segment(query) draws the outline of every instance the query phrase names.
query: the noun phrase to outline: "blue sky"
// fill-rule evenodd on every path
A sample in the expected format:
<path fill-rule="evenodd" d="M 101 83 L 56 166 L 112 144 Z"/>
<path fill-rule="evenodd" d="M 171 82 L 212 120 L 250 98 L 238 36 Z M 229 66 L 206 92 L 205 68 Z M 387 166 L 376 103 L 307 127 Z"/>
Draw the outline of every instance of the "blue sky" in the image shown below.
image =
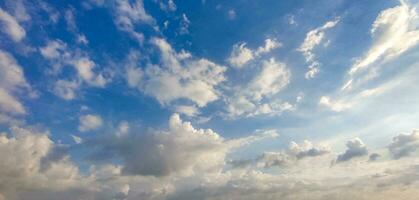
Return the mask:
<path fill-rule="evenodd" d="M 326 0 L 314 1 L 238 1 L 113 0 L 48 1 L 3 0 L 0 4 L 0 158 L 5 161 L 0 166 L 0 199 L 53 199 L 57 194 L 66 199 L 292 199 L 375 199 L 414 198 L 418 193 L 419 107 L 419 62 L 419 4 L 416 0 L 366 1 Z"/>

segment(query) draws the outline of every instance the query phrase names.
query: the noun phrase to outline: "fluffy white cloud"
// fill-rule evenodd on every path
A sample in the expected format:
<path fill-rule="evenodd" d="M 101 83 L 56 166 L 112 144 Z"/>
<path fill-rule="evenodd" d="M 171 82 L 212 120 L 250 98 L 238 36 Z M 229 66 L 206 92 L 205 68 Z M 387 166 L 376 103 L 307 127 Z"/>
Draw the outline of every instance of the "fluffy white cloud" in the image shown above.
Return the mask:
<path fill-rule="evenodd" d="M 50 155 L 54 155 L 56 146 L 48 137 L 47 133 L 43 133 L 27 128 L 12 127 L 10 137 L 5 134 L 0 134 L 0 158 L 2 161 L 0 165 L 0 193 L 6 199 L 14 200 L 25 199 L 55 199 L 58 193 L 64 194 L 67 192 L 71 193 L 72 198 L 67 195 L 62 196 L 63 199 L 71 199 L 83 195 L 74 192 L 78 190 L 81 192 L 85 190 L 82 188 L 94 188 L 88 185 L 88 181 L 80 182 L 80 175 L 77 167 L 72 164 L 66 156 L 54 159 Z"/>
<path fill-rule="evenodd" d="M 101 127 L 103 123 L 102 120 L 102 118 L 98 115 L 87 114 L 87 115 L 80 116 L 79 121 L 80 124 L 79 125 L 78 130 L 82 132 L 91 131 L 91 130 L 95 130 Z"/>
<path fill-rule="evenodd" d="M 281 42 L 280 44 L 276 39 L 268 38 L 267 38 L 264 45 L 257 48 L 256 50 L 250 49 L 246 47 L 246 43 L 239 43 L 234 45 L 228 61 L 232 66 L 239 68 L 243 67 L 245 64 L 258 57 L 262 55 L 263 54 L 268 53 L 274 49 L 275 49 L 281 46 Z"/>
<path fill-rule="evenodd" d="M 393 138 L 392 142 L 391 143 L 388 147 L 389 150 L 395 159 L 398 159 L 402 157 L 408 156 L 416 151 L 419 147 L 419 131 L 417 130 L 413 130 L 411 134 L 400 134 Z"/>
<path fill-rule="evenodd" d="M 315 55 L 313 51 L 314 51 L 316 47 L 320 45 L 324 40 L 326 31 L 336 26 L 340 19 L 339 18 L 335 19 L 336 20 L 326 22 L 324 25 L 308 32 L 303 42 L 298 49 L 298 51 L 302 52 L 305 58 L 307 63 L 309 63 L 309 69 L 305 76 L 306 79 L 314 78 L 315 76 L 319 71 L 318 67 L 319 67 L 320 63 L 315 60 Z"/>
<path fill-rule="evenodd" d="M 188 52 L 182 51 L 178 54 L 164 39 L 158 38 L 153 38 L 151 42 L 156 46 L 160 53 L 160 66 L 150 65 L 143 71 L 134 64 L 137 60 L 138 56 L 130 55 L 127 62 L 126 71 L 126 76 L 128 83 L 131 87 L 135 86 L 146 94 L 155 97 L 162 105 L 167 105 L 173 101 L 182 99 L 189 100 L 198 106 L 203 107 L 208 103 L 219 99 L 219 93 L 216 88 L 218 84 L 225 80 L 224 73 L 227 68 L 216 64 L 206 59 L 194 59 Z"/>
<path fill-rule="evenodd" d="M 249 61 L 254 59 L 253 51 L 250 49 L 246 47 L 246 43 L 240 43 L 234 45 L 230 57 L 228 58 L 228 62 L 232 65 L 239 68 L 241 67 Z"/>
<path fill-rule="evenodd" d="M 0 9 L 0 17 L 1 31 L 8 35 L 13 41 L 18 42 L 22 40 L 25 37 L 26 33 L 24 29 L 24 28 L 21 27 L 16 19 L 7 12 L 1 8 Z"/>
<path fill-rule="evenodd" d="M 123 164 L 122 173 L 129 175 L 132 174 L 140 175 L 167 176 L 175 174 L 191 175 L 196 173 L 213 172 L 219 172 L 224 166 L 226 155 L 233 150 L 248 144 L 265 138 L 276 137 L 276 133 L 262 133 L 243 138 L 228 140 L 225 139 L 210 129 L 197 129 L 192 126 L 190 122 L 183 122 L 178 114 L 173 114 L 169 121 L 169 126 L 167 131 L 152 131 L 148 133 L 125 135 L 126 137 L 110 138 L 92 143 L 98 146 L 100 150 L 94 154 L 97 159 L 111 159 L 112 155 L 123 160 Z"/>
<path fill-rule="evenodd" d="M 347 149 L 343 154 L 338 155 L 336 162 L 342 162 L 350 160 L 356 157 L 359 157 L 364 156 L 368 154 L 368 150 L 366 145 L 358 138 L 354 138 L 354 139 L 348 141 L 346 145 Z"/>

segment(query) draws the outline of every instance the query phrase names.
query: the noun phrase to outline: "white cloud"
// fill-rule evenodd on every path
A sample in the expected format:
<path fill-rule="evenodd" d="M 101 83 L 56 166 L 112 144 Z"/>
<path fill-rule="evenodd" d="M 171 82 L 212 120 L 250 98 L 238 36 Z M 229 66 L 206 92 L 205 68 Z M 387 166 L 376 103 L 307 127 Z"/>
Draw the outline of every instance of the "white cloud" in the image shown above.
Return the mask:
<path fill-rule="evenodd" d="M 79 76 L 80 77 L 86 82 L 90 85 L 98 87 L 103 87 L 106 85 L 107 81 L 103 76 L 102 74 L 97 74 L 92 70 L 94 69 L 96 65 L 90 58 L 86 57 L 80 57 L 80 58 L 70 61 L 77 71 Z"/>
<path fill-rule="evenodd" d="M 277 115 L 287 110 L 293 110 L 294 106 L 287 102 L 283 102 L 277 99 L 271 100 L 270 98 L 277 94 L 289 84 L 291 75 L 290 71 L 286 68 L 285 64 L 276 61 L 276 60 L 272 58 L 264 61 L 263 60 L 260 72 L 251 79 L 248 84 L 233 89 L 233 94 L 226 96 L 226 101 L 227 105 L 226 109 L 228 117 L 235 117 L 243 115 L 248 116 L 254 116 L 264 114 L 273 115 Z"/>
<path fill-rule="evenodd" d="M 7 113 L 20 114 L 25 114 L 26 112 L 25 108 L 23 106 L 14 96 L 10 95 L 7 91 L 2 88 L 0 88 L 0 111 L 3 111 Z"/>
<path fill-rule="evenodd" d="M 206 59 L 195 59 L 188 52 L 182 51 L 178 54 L 164 39 L 158 38 L 152 38 L 152 44 L 156 46 L 160 53 L 160 66 L 150 65 L 143 71 L 134 63 L 139 59 L 132 55 L 127 60 L 126 73 L 131 71 L 132 75 L 126 74 L 127 81 L 131 87 L 137 85 L 138 88 L 146 94 L 155 97 L 162 105 L 167 105 L 173 101 L 181 99 L 188 100 L 203 108 L 207 103 L 217 100 L 219 97 L 218 91 L 215 87 L 225 79 L 224 75 L 225 67 L 216 64 Z"/>
<path fill-rule="evenodd" d="M 24 90 L 30 92 L 30 87 L 26 80 L 21 66 L 17 62 L 12 55 L 4 51 L 0 50 L 0 113 L 4 112 L 12 114 L 25 114 L 26 110 L 20 101 L 15 96 L 15 94 L 20 92 Z"/>
<path fill-rule="evenodd" d="M 195 116 L 200 113 L 199 112 L 199 111 L 197 107 L 193 106 L 179 105 L 181 106 L 176 106 L 175 109 L 176 112 L 179 113 L 183 114 L 187 116 Z"/>
<path fill-rule="evenodd" d="M 73 135 L 71 135 L 72 138 L 76 144 L 81 144 L 83 141 L 83 139 L 77 136 Z"/>
<path fill-rule="evenodd" d="M 276 61 L 276 60 L 272 58 L 262 63 L 262 68 L 260 72 L 257 76 L 253 78 L 248 87 L 249 94 L 253 99 L 257 100 L 261 100 L 263 97 L 273 95 L 277 93 L 283 89 L 283 88 L 289 84 L 291 75 L 290 71 L 286 68 L 285 64 Z"/>
<path fill-rule="evenodd" d="M 418 45 L 419 43 L 419 32 L 417 24 L 419 23 L 419 17 L 417 12 L 417 8 L 403 1 L 400 1 L 400 5 L 382 11 L 376 19 L 373 24 L 370 31 L 372 36 L 373 42 L 371 46 L 368 50 L 365 55 L 361 56 L 351 67 L 348 73 L 349 80 L 343 85 L 342 90 L 349 90 L 353 87 L 375 78 L 378 76 L 376 67 L 377 68 L 387 62 L 398 57 L 408 50 Z"/>
<path fill-rule="evenodd" d="M 252 60 L 256 58 L 262 56 L 260 55 L 268 53 L 271 51 L 281 46 L 281 42 L 280 44 L 276 39 L 268 38 L 267 38 L 264 45 L 256 49 L 257 50 L 250 49 L 246 47 L 246 43 L 239 43 L 234 45 L 228 61 L 232 66 L 239 68 L 243 67 L 246 64 Z"/>
<path fill-rule="evenodd" d="M 101 127 L 103 123 L 102 120 L 102 118 L 98 115 L 87 114 L 87 115 L 80 116 L 79 121 L 79 125 L 78 130 L 82 132 L 90 131 L 95 130 Z"/>
<path fill-rule="evenodd" d="M 253 51 L 250 49 L 246 47 L 246 43 L 242 43 L 238 44 L 233 45 L 233 49 L 229 58 L 228 59 L 229 63 L 234 66 L 239 68 L 241 67 L 249 61 L 254 59 Z"/>
<path fill-rule="evenodd" d="M 334 101 L 329 98 L 331 97 L 326 96 L 322 96 L 319 102 L 319 105 L 325 106 L 336 112 L 340 112 L 343 111 L 352 107 L 352 104 L 349 102 L 344 101 L 342 100 L 338 100 Z"/>
<path fill-rule="evenodd" d="M 50 156 L 54 154 L 57 147 L 48 137 L 46 133 L 38 132 L 28 128 L 24 128 L 12 127 L 10 137 L 5 134 L 0 134 L 0 158 L 2 161 L 0 165 L 0 175 L 2 182 L 8 184 L 1 184 L 0 189 L 0 193 L 6 199 L 16 200 L 21 199 L 55 199 L 57 194 L 61 192 L 64 194 L 67 192 L 72 193 L 73 198 L 80 195 L 80 194 L 70 192 L 80 190 L 88 190 L 94 188 L 86 182 L 79 181 L 81 177 L 78 172 L 78 168 L 72 164 L 66 156 L 60 158 L 52 159 Z M 64 195 L 60 196 L 64 199 L 73 199 Z"/>
<path fill-rule="evenodd" d="M 18 42 L 22 40 L 25 37 L 26 33 L 24 29 L 19 24 L 16 19 L 7 12 L 0 8 L 0 17 L 1 31 L 8 35 L 13 41 Z"/>
<path fill-rule="evenodd" d="M 281 47 L 282 44 L 277 41 L 276 39 L 268 38 L 264 40 L 266 41 L 265 42 L 264 46 L 259 47 L 255 52 L 255 55 L 258 56 L 265 53 L 268 53 L 274 49 Z"/>
<path fill-rule="evenodd" d="M 314 51 L 316 47 L 320 45 L 323 41 L 325 37 L 325 33 L 327 30 L 332 28 L 336 26 L 340 19 L 339 18 L 335 19 L 336 20 L 326 22 L 324 25 L 308 32 L 303 42 L 298 49 L 298 51 L 302 52 L 305 58 L 307 63 L 309 63 L 309 69 L 307 73 L 305 74 L 305 78 L 308 79 L 314 78 L 315 76 L 319 71 L 318 67 L 319 67 L 320 63 L 319 62 L 315 60 L 315 55 L 313 51 Z"/>
<path fill-rule="evenodd" d="M 76 95 L 76 91 L 79 89 L 80 85 L 80 83 L 76 81 L 58 80 L 54 85 L 53 91 L 55 95 L 56 95 L 66 100 L 70 100 L 75 99 Z"/>
<path fill-rule="evenodd" d="M 143 23 L 148 24 L 154 24 L 154 18 L 148 14 L 145 10 L 142 0 L 137 0 L 132 3 L 127 0 L 116 0 L 116 4 L 115 23 L 119 29 L 128 33 L 135 39 L 141 43 L 143 42 L 144 38 L 143 34 L 136 31 L 134 25 Z"/>
<path fill-rule="evenodd" d="M 48 41 L 44 47 L 39 48 L 41 55 L 51 63 L 52 67 L 49 72 L 53 75 L 61 73 L 64 66 L 69 66 L 73 67 L 77 74 L 77 77 L 73 80 L 57 80 L 53 88 L 53 92 L 58 96 L 66 100 L 70 100 L 76 98 L 76 92 L 81 86 L 83 82 L 90 86 L 103 88 L 106 84 L 110 82 L 110 76 L 102 72 L 98 72 L 97 65 L 87 54 L 83 52 L 78 49 L 74 50 L 69 49 L 66 43 L 59 40 L 55 40 L 51 41 Z"/>

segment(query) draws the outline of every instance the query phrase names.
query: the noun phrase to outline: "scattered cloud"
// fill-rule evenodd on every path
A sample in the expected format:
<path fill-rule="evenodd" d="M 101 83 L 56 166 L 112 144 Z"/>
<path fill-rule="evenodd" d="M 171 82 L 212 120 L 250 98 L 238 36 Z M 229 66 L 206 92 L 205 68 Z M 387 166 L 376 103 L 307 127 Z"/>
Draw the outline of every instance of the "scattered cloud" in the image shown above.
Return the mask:
<path fill-rule="evenodd" d="M 161 104 L 166 105 L 173 101 L 181 99 L 188 100 L 200 107 L 204 107 L 210 102 L 217 100 L 219 97 L 219 93 L 215 87 L 220 83 L 225 80 L 224 74 L 226 67 L 217 64 L 203 58 L 197 59 L 192 57 L 191 53 L 184 51 L 176 52 L 166 40 L 159 38 L 153 38 L 150 42 L 159 50 L 160 62 L 159 66 L 150 64 L 145 70 L 142 70 L 132 63 L 136 61 L 138 56 L 132 55 L 127 59 L 126 71 L 131 73 L 126 75 L 128 83 L 131 87 L 136 85 L 143 92 L 148 95 L 155 97 Z"/>
<path fill-rule="evenodd" d="M 47 42 L 45 46 L 39 48 L 39 51 L 44 58 L 50 62 L 52 67 L 49 71 L 50 74 L 55 75 L 59 74 L 63 71 L 63 67 L 68 66 L 72 66 L 78 76 L 74 79 L 70 80 L 57 80 L 53 88 L 53 92 L 58 96 L 66 100 L 70 100 L 76 98 L 76 92 L 80 87 L 83 82 L 90 86 L 103 88 L 110 80 L 110 75 L 105 75 L 105 73 L 97 72 L 97 64 L 93 61 L 90 58 L 87 54 L 77 49 L 73 50 L 70 49 L 67 44 L 59 40 L 52 40 Z"/>
<path fill-rule="evenodd" d="M 247 63 L 256 58 L 264 54 L 268 53 L 274 49 L 278 48 L 282 45 L 276 39 L 268 38 L 267 38 L 264 45 L 257 48 L 256 50 L 250 49 L 246 47 L 247 43 L 239 43 L 234 45 L 228 61 L 231 65 L 237 68 L 241 68 L 242 67 Z"/>
<path fill-rule="evenodd" d="M 276 99 L 269 101 L 270 98 L 277 94 L 289 84 L 291 73 L 284 63 L 278 62 L 273 58 L 263 61 L 260 71 L 253 78 L 248 84 L 234 89 L 233 94 L 226 97 L 227 107 L 226 109 L 229 117 L 236 117 L 241 115 L 252 116 L 263 114 L 279 114 L 287 110 L 292 110 L 293 106 L 289 103 L 280 101 Z"/>
<path fill-rule="evenodd" d="M 119 29 L 128 33 L 136 40 L 141 43 L 143 42 L 144 38 L 143 34 L 135 30 L 135 25 L 140 24 L 153 24 L 155 19 L 151 16 L 145 11 L 143 1 L 141 0 L 136 0 L 133 2 L 126 0 L 117 0 L 115 3 L 115 24 Z"/>
<path fill-rule="evenodd" d="M 29 92 L 31 89 L 25 78 L 23 70 L 12 55 L 0 49 L 0 114 L 13 114 L 13 115 L 17 114 L 19 115 L 26 114 L 26 110 L 22 103 L 17 99 L 16 95 L 24 91 Z"/>
<path fill-rule="evenodd" d="M 336 161 L 339 162 L 343 162 L 348 161 L 354 158 L 364 156 L 368 154 L 368 150 L 366 145 L 358 138 L 354 138 L 354 139 L 348 141 L 346 145 L 347 148 L 345 152 L 339 155 L 338 156 Z"/>
<path fill-rule="evenodd" d="M 98 115 L 87 114 L 87 115 L 80 116 L 79 121 L 79 125 L 78 130 L 82 132 L 85 132 L 95 130 L 101 127 L 103 123 L 102 118 Z"/>
<path fill-rule="evenodd" d="M 413 130 L 411 134 L 400 134 L 394 137 L 391 143 L 388 147 L 389 150 L 392 155 L 395 159 L 397 159 L 408 156 L 415 152 L 419 147 L 419 131 L 417 130 Z"/>
<path fill-rule="evenodd" d="M 314 78 L 319 71 L 318 67 L 321 66 L 319 62 L 315 60 L 315 55 L 314 51 L 324 40 L 326 31 L 334 27 L 339 23 L 340 19 L 341 18 L 337 18 L 335 19 L 327 22 L 322 26 L 308 32 L 303 42 L 297 50 L 301 52 L 304 56 L 306 60 L 307 63 L 309 63 L 309 70 L 305 73 L 305 78 L 308 79 Z"/>
<path fill-rule="evenodd" d="M 18 42 L 22 40 L 26 35 L 26 32 L 24 28 L 20 26 L 20 25 L 16 19 L 11 15 L 7 12 L 1 8 L 0 9 L 0 17 L 1 31 L 9 36 L 13 41 Z"/>

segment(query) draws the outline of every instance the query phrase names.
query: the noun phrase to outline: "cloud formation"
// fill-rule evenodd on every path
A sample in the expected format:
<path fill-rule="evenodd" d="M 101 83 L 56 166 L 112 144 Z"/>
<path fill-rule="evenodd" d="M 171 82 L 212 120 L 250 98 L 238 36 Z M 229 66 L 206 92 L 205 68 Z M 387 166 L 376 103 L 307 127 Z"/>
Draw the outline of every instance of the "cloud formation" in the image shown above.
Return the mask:
<path fill-rule="evenodd" d="M 315 60 L 315 55 L 314 51 L 316 47 L 320 45 L 324 40 L 326 31 L 334 27 L 339 23 L 340 19 L 336 17 L 336 19 L 327 22 L 322 26 L 314 29 L 308 32 L 303 42 L 297 50 L 301 52 L 304 56 L 306 60 L 307 63 L 309 63 L 309 70 L 305 73 L 305 78 L 308 79 L 314 78 L 319 71 L 320 62 L 319 64 L 319 62 Z"/>
<path fill-rule="evenodd" d="M 395 159 L 400 159 L 400 158 L 408 156 L 414 153 L 419 147 L 419 131 L 417 130 L 413 130 L 411 134 L 400 134 L 394 137 L 388 148 L 390 152 Z"/>
<path fill-rule="evenodd" d="M 234 45 L 228 61 L 231 65 L 237 68 L 241 68 L 242 67 L 247 63 L 256 58 L 257 58 L 263 54 L 268 53 L 273 50 L 280 47 L 282 45 L 276 39 L 268 38 L 264 40 L 266 41 L 265 42 L 264 46 L 261 46 L 254 50 L 247 47 L 246 48 L 247 43 L 239 43 Z"/>
<path fill-rule="evenodd" d="M 22 40 L 26 35 L 26 32 L 24 28 L 20 26 L 20 25 L 16 19 L 7 12 L 1 8 L 0 9 L 0 17 L 1 31 L 9 36 L 13 41 L 18 42 Z"/>
<path fill-rule="evenodd" d="M 336 160 L 338 162 L 343 162 L 348 161 L 354 158 L 364 156 L 368 154 L 368 150 L 366 145 L 358 138 L 354 138 L 354 139 L 348 141 L 346 144 L 347 150 L 346 148 L 345 152 L 339 155 L 338 156 Z"/>
<path fill-rule="evenodd" d="M 25 78 L 22 67 L 20 66 L 12 55 L 0 49 L 0 118 L 0 122 L 11 122 L 10 115 L 22 115 L 27 113 L 27 110 L 17 96 L 23 92 L 31 93 L 31 89 L 28 83 Z"/>
<path fill-rule="evenodd" d="M 82 132 L 90 131 L 95 130 L 101 127 L 103 123 L 102 118 L 98 115 L 86 114 L 88 115 L 83 115 L 79 117 L 79 125 L 78 130 Z"/>
<path fill-rule="evenodd" d="M 157 65 L 149 65 L 143 70 L 134 63 L 138 61 L 138 56 L 131 55 L 126 66 L 126 77 L 129 85 L 136 87 L 146 94 L 155 98 L 163 105 L 168 105 L 172 102 L 178 100 L 188 100 L 199 107 L 203 107 L 219 98 L 219 93 L 215 86 L 225 80 L 224 72 L 226 71 L 226 67 L 217 64 L 204 58 L 197 59 L 192 57 L 191 53 L 184 51 L 176 52 L 168 42 L 161 38 L 152 38 L 151 43 L 158 49 L 161 62 Z"/>

